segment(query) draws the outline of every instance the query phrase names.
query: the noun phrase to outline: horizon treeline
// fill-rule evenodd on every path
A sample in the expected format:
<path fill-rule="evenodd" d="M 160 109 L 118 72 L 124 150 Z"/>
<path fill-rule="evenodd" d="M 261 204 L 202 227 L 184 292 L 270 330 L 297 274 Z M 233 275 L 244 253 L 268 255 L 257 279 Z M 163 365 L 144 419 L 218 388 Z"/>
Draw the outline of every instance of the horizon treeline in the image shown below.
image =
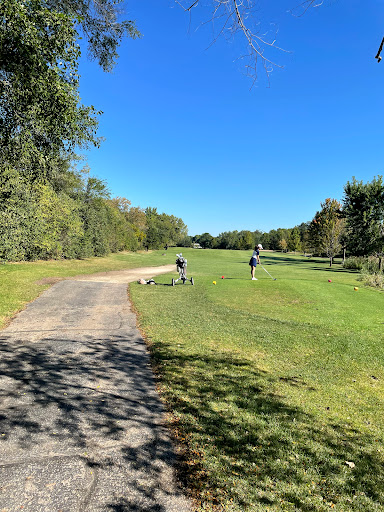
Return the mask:
<path fill-rule="evenodd" d="M 273 229 L 268 232 L 264 232 L 260 230 L 250 231 L 251 230 L 232 231 L 228 231 L 221 233 L 216 237 L 209 234 L 205 233 L 191 237 L 191 242 L 199 244 L 204 248 L 239 250 L 247 250 L 254 249 L 255 245 L 262 244 L 263 248 L 267 250 L 286 251 L 305 251 L 307 245 L 310 222 L 304 222 L 293 228 L 283 228 Z"/>
<path fill-rule="evenodd" d="M 287 229 L 283 228 L 273 229 L 268 232 L 263 232 L 259 230 L 251 231 L 230 231 L 221 233 L 214 238 L 208 232 L 192 237 L 192 242 L 198 244 L 204 248 L 210 248 L 240 250 L 251 250 L 258 244 L 262 244 L 264 249 L 309 253 L 316 255 L 329 257 L 330 267 L 334 257 L 343 254 L 343 260 L 347 255 L 367 257 L 372 256 L 378 259 L 378 270 L 382 272 L 384 253 L 384 186 L 383 177 L 379 175 L 373 178 L 371 182 L 364 183 L 354 178 L 344 186 L 344 194 L 343 203 L 328 197 L 321 205 L 321 209 L 316 212 L 312 220 Z"/>

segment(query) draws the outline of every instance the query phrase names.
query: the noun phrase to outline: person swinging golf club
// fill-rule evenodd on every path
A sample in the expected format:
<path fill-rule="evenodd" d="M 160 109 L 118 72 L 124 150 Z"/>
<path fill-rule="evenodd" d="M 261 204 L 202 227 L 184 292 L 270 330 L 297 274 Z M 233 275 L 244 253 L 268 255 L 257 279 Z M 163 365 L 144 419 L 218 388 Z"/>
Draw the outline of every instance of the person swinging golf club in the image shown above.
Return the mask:
<path fill-rule="evenodd" d="M 257 264 L 260 264 L 259 251 L 263 249 L 262 244 L 257 244 L 259 245 L 256 245 L 251 258 L 249 264 L 251 267 L 251 276 L 252 280 L 257 280 L 254 275 L 256 268 Z"/>

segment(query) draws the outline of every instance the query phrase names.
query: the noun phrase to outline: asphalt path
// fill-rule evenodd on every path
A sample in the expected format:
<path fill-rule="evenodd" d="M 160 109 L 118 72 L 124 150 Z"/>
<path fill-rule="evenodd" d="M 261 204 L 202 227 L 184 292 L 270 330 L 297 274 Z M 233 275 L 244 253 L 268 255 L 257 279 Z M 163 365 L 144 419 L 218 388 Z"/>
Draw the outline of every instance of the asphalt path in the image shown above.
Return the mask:
<path fill-rule="evenodd" d="M 164 420 L 165 412 L 156 390 L 145 344 L 136 327 L 136 318 L 130 307 L 127 294 L 127 282 L 142 277 L 148 278 L 174 269 L 174 264 L 150 269 L 107 273 L 80 277 L 75 280 L 64 280 L 53 285 L 16 317 L 8 327 L 0 332 L 0 512 L 190 512 L 191 505 L 177 485 L 174 473 L 175 454 Z"/>

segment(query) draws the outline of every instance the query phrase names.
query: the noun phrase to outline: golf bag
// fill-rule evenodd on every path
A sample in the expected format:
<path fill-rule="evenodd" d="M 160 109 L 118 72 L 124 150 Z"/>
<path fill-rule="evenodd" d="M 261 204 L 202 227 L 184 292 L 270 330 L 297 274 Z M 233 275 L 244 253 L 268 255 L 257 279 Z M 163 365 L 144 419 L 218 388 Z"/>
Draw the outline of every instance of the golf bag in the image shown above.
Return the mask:
<path fill-rule="evenodd" d="M 182 253 L 178 254 L 177 255 L 176 264 L 177 270 L 179 274 L 179 278 L 175 280 L 176 279 L 172 279 L 172 286 L 175 286 L 175 283 L 179 281 L 180 279 L 184 285 L 186 281 L 190 281 L 193 286 L 194 283 L 193 278 L 189 279 L 187 277 L 187 259 L 185 259 L 182 255 Z"/>

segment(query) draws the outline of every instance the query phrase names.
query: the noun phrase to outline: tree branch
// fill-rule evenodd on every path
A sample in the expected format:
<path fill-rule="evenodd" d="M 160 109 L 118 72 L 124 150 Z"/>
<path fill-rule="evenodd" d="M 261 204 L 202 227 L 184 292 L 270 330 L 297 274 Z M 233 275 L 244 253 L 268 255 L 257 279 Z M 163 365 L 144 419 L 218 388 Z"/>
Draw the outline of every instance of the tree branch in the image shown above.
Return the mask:
<path fill-rule="evenodd" d="M 256 0 L 211 0 L 213 9 L 209 20 L 203 22 L 202 26 L 209 22 L 213 24 L 216 22 L 219 26 L 217 31 L 215 30 L 212 41 L 207 48 L 209 48 L 216 42 L 219 37 L 233 37 L 238 33 L 243 36 L 247 50 L 244 54 L 239 56 L 239 59 L 248 59 L 248 63 L 245 66 L 248 75 L 253 77 L 255 82 L 257 78 L 257 69 L 261 64 L 268 78 L 275 67 L 281 68 L 283 67 L 265 55 L 266 48 L 273 48 L 282 51 L 286 51 L 276 45 L 276 38 L 270 41 L 266 38 L 266 34 L 259 34 L 259 23 L 254 15 L 253 11 L 256 5 Z M 189 12 L 200 3 L 200 0 L 196 0 L 191 3 L 191 0 L 175 0 L 175 2 L 182 7 L 184 11 Z"/>
<path fill-rule="evenodd" d="M 382 57 L 380 55 L 382 51 L 384 43 L 384 36 L 383 38 L 378 51 L 376 56 L 375 57 L 379 63 L 382 59 Z"/>

